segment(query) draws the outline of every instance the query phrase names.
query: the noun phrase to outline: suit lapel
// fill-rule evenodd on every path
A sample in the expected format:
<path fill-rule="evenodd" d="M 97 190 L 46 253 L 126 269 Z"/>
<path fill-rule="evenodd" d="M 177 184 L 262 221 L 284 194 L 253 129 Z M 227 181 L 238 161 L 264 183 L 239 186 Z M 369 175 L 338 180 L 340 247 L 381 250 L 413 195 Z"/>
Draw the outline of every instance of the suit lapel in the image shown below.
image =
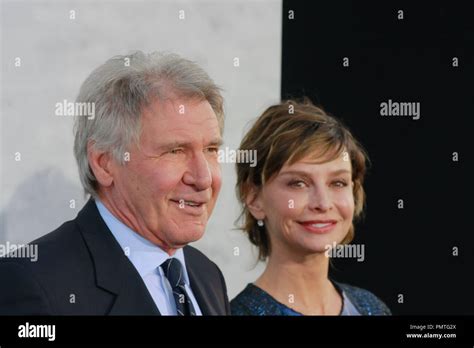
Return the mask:
<path fill-rule="evenodd" d="M 110 292 L 116 297 L 110 311 L 105 314 L 113 315 L 160 315 L 159 311 L 147 289 L 141 277 L 127 257 L 101 217 L 99 212 L 93 199 L 90 199 L 78 215 L 76 221 L 79 226 L 86 244 L 89 249 L 94 264 L 96 275 L 96 282 L 97 286 Z"/>
<path fill-rule="evenodd" d="M 183 249 L 186 262 L 186 267 L 188 275 L 190 280 L 190 284 L 191 288 L 200 308 L 203 315 L 217 315 L 219 314 L 213 303 L 211 296 L 214 292 L 213 289 L 209 288 L 210 285 L 206 283 L 203 279 L 204 274 L 198 274 L 192 255 L 189 251 L 189 247 L 184 247 Z"/>

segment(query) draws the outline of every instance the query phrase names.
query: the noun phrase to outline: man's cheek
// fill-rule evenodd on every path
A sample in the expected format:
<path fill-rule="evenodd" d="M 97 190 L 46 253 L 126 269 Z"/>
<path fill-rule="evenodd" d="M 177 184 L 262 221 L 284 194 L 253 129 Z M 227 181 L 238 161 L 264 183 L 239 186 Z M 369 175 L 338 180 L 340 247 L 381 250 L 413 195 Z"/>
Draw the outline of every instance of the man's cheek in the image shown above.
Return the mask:
<path fill-rule="evenodd" d="M 222 173 L 220 165 L 217 163 L 216 163 L 211 166 L 210 167 L 211 174 L 214 185 L 220 187 L 222 183 Z"/>
<path fill-rule="evenodd" d="M 147 180 L 155 190 L 160 191 L 170 191 L 179 184 L 182 179 L 184 172 L 178 167 L 161 167 L 157 170 L 154 170 L 151 176 Z"/>
<path fill-rule="evenodd" d="M 123 167 L 118 176 L 114 178 L 114 183 L 119 191 L 127 194 L 132 194 L 140 189 L 139 184 L 139 180 L 137 177 L 137 173 L 128 167 Z"/>
<path fill-rule="evenodd" d="M 219 176 L 218 178 L 213 178 L 213 195 L 216 196 L 219 192 L 222 186 L 222 180 Z"/>

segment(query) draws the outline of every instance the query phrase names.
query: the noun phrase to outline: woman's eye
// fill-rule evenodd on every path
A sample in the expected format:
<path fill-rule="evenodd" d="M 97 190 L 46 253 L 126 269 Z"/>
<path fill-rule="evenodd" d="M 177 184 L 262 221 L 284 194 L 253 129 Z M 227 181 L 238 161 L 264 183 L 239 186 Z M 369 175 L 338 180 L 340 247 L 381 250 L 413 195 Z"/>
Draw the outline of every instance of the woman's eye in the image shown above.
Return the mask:
<path fill-rule="evenodd" d="M 336 180 L 338 181 L 334 181 L 333 184 L 334 186 L 339 187 L 346 187 L 347 185 L 347 183 L 343 180 Z"/>
<path fill-rule="evenodd" d="M 294 187 L 305 187 L 306 185 L 306 183 L 304 181 L 300 180 L 294 180 L 289 182 L 289 186 Z"/>

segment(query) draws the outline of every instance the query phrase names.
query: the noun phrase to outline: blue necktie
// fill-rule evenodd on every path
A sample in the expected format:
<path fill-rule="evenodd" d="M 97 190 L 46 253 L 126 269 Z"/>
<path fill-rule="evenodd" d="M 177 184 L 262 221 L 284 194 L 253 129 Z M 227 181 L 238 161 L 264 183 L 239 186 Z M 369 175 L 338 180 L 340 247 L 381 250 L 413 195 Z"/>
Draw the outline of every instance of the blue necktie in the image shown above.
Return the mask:
<path fill-rule="evenodd" d="M 178 259 L 174 258 L 170 258 L 165 261 L 161 266 L 164 272 L 164 273 L 170 284 L 173 292 L 173 296 L 176 304 L 177 315 L 181 316 L 185 316 L 189 315 L 194 316 L 196 315 L 194 307 L 189 297 L 186 292 L 185 287 L 184 275 L 183 271 L 183 267 L 181 263 Z"/>

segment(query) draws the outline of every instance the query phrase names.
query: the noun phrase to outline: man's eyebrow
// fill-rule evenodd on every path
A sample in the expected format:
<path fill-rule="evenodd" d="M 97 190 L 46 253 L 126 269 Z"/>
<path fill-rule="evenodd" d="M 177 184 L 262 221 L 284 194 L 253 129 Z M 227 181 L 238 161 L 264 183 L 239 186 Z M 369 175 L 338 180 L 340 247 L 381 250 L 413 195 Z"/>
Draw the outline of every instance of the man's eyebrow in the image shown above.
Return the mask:
<path fill-rule="evenodd" d="M 160 149 L 166 149 L 170 150 L 176 148 L 187 148 L 192 147 L 192 143 L 191 142 L 181 141 L 176 141 L 172 142 L 158 145 L 159 150 Z M 205 146 L 220 146 L 224 143 L 223 142 L 222 138 L 216 138 L 212 140 Z"/>
<path fill-rule="evenodd" d="M 223 141 L 222 138 L 217 138 L 209 142 L 208 146 L 215 146 L 219 147 L 223 145 Z"/>
<path fill-rule="evenodd" d="M 159 144 L 157 147 L 157 148 L 162 149 L 171 149 L 185 147 L 189 147 L 191 143 L 187 142 L 174 141 L 172 142 Z"/>

